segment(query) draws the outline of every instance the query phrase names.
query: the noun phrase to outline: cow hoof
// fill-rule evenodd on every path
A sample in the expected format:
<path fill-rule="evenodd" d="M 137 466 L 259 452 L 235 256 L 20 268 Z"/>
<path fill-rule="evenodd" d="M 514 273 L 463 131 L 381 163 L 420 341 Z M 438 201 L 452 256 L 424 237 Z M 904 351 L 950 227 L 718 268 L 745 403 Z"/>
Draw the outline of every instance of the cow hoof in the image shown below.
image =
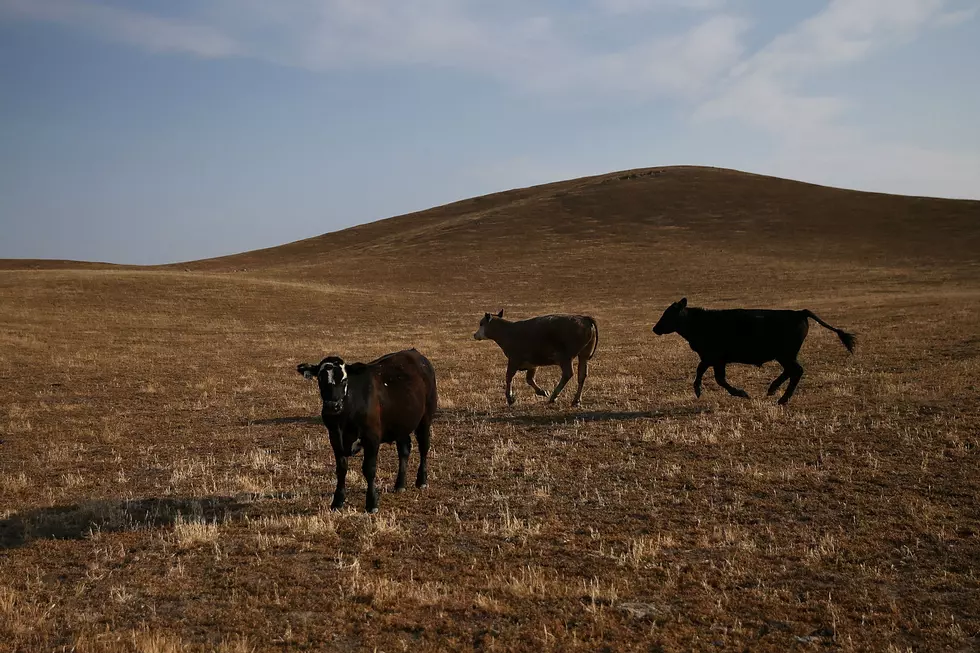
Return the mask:
<path fill-rule="evenodd" d="M 366 509 L 366 513 L 369 514 L 374 514 L 378 513 L 379 509 L 376 507 L 370 509 Z"/>
<path fill-rule="evenodd" d="M 426 483 L 416 485 L 417 489 L 424 489 L 428 488 L 428 484 Z"/>
<path fill-rule="evenodd" d="M 742 390 L 741 390 L 734 394 L 736 396 L 740 398 L 750 399 L 749 395 L 746 391 Z"/>
<path fill-rule="evenodd" d="M 344 503 L 333 503 L 331 506 L 331 510 L 334 511 L 338 511 L 344 508 Z"/>
<path fill-rule="evenodd" d="M 398 493 L 402 493 L 406 491 L 406 488 L 403 486 L 399 487 L 395 487 L 393 491 L 397 494 Z"/>
<path fill-rule="evenodd" d="M 507 397 L 507 402 L 508 406 L 512 406 L 516 402 L 516 398 L 511 397 Z"/>
<path fill-rule="evenodd" d="M 581 404 L 580 401 L 573 401 L 571 404 L 572 407 L 580 407 Z"/>
<path fill-rule="evenodd" d="M 696 397 L 696 398 L 700 398 L 700 397 L 702 393 L 701 389 L 696 387 L 694 390 Z"/>
<path fill-rule="evenodd" d="M 536 394 L 537 396 L 546 397 L 548 396 L 546 392 L 542 390 L 543 391 L 536 391 Z"/>

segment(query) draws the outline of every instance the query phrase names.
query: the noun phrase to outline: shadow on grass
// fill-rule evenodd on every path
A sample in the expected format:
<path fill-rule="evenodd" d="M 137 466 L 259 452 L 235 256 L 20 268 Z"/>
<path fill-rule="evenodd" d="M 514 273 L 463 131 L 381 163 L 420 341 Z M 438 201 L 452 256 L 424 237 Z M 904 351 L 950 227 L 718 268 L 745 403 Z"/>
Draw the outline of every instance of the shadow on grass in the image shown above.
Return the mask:
<path fill-rule="evenodd" d="M 542 426 L 568 424 L 576 422 L 597 422 L 647 420 L 659 420 L 675 418 L 683 418 L 711 412 L 711 408 L 704 406 L 677 406 L 655 410 L 633 411 L 584 411 L 541 413 L 498 413 L 461 409 L 452 409 L 440 410 L 438 416 L 454 421 L 485 421 L 489 423 L 505 423 L 532 426 Z"/>
<path fill-rule="evenodd" d="M 290 416 L 269 418 L 250 420 L 246 420 L 246 425 L 272 425 L 305 424 L 322 425 L 322 418 L 317 414 L 316 416 Z"/>
<path fill-rule="evenodd" d="M 453 422 L 466 421 L 485 421 L 491 423 L 509 423 L 533 426 L 566 424 L 578 421 L 585 422 L 625 421 L 648 419 L 684 418 L 710 412 L 710 407 L 698 406 L 677 406 L 656 410 L 634 411 L 582 411 L 543 413 L 509 413 L 500 414 L 468 409 L 439 409 L 436 419 L 443 418 Z M 322 424 L 320 416 L 286 416 L 279 417 L 248 420 L 246 425 L 257 425 Z"/>
<path fill-rule="evenodd" d="M 38 539 L 83 539 L 97 532 L 132 531 L 171 526 L 179 519 L 218 522 L 241 519 L 255 508 L 255 501 L 266 498 L 289 499 L 288 494 L 267 495 L 211 496 L 187 498 L 146 498 L 142 499 L 93 501 L 74 505 L 40 508 L 16 513 L 0 521 L 0 550 L 16 548 Z"/>

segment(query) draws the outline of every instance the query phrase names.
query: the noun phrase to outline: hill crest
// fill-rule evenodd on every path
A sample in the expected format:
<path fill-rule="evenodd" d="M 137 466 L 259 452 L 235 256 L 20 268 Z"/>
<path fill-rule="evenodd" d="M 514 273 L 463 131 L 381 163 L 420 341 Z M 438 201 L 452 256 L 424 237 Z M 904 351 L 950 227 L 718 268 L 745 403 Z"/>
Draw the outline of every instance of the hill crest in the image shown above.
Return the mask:
<path fill-rule="evenodd" d="M 776 251 L 806 258 L 828 256 L 886 264 L 925 260 L 971 264 L 980 248 L 980 201 L 904 196 L 843 189 L 728 169 L 692 166 L 669 166 L 625 170 L 497 192 L 367 223 L 276 246 L 224 256 L 152 267 L 221 271 L 298 268 L 322 265 L 327 254 L 348 258 L 412 256 L 437 259 L 462 252 L 524 260 L 543 252 L 558 252 L 583 246 L 680 244 L 763 254 Z M 8 259 L 0 261 L 0 269 L 135 268 L 104 263 Z"/>

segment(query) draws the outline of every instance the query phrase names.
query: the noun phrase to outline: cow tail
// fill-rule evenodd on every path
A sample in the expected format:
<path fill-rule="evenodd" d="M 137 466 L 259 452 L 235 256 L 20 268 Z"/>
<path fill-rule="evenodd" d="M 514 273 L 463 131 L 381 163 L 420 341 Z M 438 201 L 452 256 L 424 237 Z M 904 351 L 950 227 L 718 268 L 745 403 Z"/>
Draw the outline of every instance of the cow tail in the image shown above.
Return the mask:
<path fill-rule="evenodd" d="M 588 360 L 591 360 L 595 354 L 598 347 L 599 339 L 599 332 L 597 324 L 595 320 L 590 316 L 586 316 L 595 332 L 595 342 L 591 352 L 588 357 Z"/>
<path fill-rule="evenodd" d="M 836 333 L 847 350 L 853 353 L 856 341 L 856 336 L 841 329 L 836 328 L 819 318 L 816 314 L 809 310 L 805 310 L 804 312 L 808 318 L 811 318 L 824 327 Z"/>

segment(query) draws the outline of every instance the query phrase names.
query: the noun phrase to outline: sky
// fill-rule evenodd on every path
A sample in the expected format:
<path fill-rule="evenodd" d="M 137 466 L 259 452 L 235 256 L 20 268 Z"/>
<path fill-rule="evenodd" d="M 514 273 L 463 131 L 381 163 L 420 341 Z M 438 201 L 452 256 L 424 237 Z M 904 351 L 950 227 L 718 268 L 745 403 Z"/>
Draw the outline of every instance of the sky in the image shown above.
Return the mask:
<path fill-rule="evenodd" d="M 719 166 L 837 186 L 893 193 L 980 199 L 980 0 L 411 0 L 0 0 L 0 258 L 51 258 L 149 264 L 198 259 L 274 245 L 498 190 L 637 167 L 683 164 Z"/>

